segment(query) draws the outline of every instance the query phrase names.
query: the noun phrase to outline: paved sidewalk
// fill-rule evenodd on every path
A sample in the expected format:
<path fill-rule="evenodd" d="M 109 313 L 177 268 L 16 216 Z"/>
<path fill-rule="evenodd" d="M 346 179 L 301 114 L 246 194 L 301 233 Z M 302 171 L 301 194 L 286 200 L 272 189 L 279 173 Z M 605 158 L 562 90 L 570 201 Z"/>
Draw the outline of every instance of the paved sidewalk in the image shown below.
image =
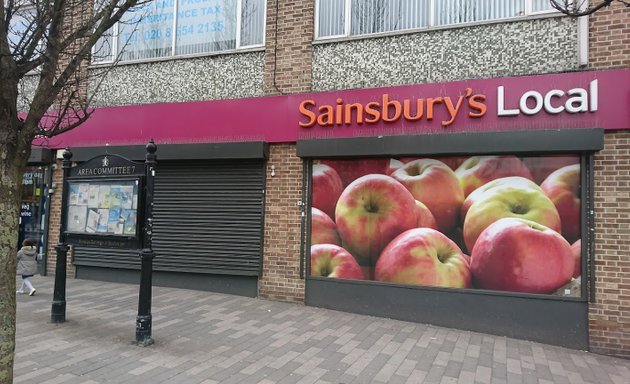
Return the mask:
<path fill-rule="evenodd" d="M 53 277 L 37 277 L 32 280 L 37 288 L 36 296 L 18 295 L 17 338 L 14 383 L 58 384 L 139 383 L 346 383 L 567 383 L 630 384 L 630 361 L 530 342 L 450 329 L 277 302 L 213 293 L 158 287 L 153 288 L 153 336 L 156 342 L 150 347 L 134 346 L 138 286 L 71 279 L 67 283 L 67 323 L 50 324 Z"/>

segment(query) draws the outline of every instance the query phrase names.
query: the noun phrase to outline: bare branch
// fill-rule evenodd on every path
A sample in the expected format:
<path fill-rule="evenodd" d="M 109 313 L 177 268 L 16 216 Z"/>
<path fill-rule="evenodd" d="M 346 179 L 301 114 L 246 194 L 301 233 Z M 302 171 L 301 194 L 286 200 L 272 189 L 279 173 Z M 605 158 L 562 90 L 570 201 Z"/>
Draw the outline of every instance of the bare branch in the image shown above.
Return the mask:
<path fill-rule="evenodd" d="M 579 0 L 549 0 L 552 7 L 560 12 L 573 17 L 579 17 L 589 15 L 601 9 L 610 5 L 615 2 L 623 4 L 626 7 L 630 7 L 630 1 L 622 0 L 601 0 L 597 1 Z"/>
<path fill-rule="evenodd" d="M 89 117 L 90 113 L 76 93 L 64 93 L 65 88 L 87 83 L 87 75 L 72 82 L 71 78 L 77 75 L 81 67 L 85 67 L 90 60 L 92 48 L 107 31 L 131 8 L 145 3 L 148 1 L 130 0 L 104 0 L 99 3 L 100 7 L 94 12 L 92 17 L 85 17 L 85 12 L 90 12 L 93 8 L 83 0 L 59 0 L 54 2 L 46 42 L 46 48 L 43 54 L 31 58 L 20 65 L 19 72 L 21 76 L 36 68 L 41 68 L 38 87 L 34 95 L 26 118 L 23 125 L 24 132 L 30 135 L 41 134 L 52 136 L 73 128 Z M 54 109 L 55 119 L 42 119 L 57 100 L 60 104 Z"/>

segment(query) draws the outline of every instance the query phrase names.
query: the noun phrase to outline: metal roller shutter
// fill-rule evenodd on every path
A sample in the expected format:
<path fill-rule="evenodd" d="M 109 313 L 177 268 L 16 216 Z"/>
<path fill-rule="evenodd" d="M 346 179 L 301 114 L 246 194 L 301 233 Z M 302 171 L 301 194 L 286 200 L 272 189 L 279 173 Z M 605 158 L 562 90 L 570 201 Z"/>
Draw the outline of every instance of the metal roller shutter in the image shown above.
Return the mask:
<path fill-rule="evenodd" d="M 221 160 L 223 161 L 163 162 L 158 164 L 155 183 L 153 248 L 156 254 L 153 270 L 162 271 L 223 274 L 247 276 L 259 276 L 261 268 L 263 235 L 264 163 L 259 160 Z M 138 251 L 77 247 L 74 251 L 74 264 L 79 265 L 139 269 Z"/>

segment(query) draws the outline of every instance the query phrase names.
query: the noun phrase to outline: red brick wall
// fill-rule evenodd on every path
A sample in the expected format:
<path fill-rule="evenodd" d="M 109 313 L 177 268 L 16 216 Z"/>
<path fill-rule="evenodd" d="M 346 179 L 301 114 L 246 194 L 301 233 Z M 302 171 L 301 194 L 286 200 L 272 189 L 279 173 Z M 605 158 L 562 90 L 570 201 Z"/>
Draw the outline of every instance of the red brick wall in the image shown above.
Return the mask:
<path fill-rule="evenodd" d="M 300 262 L 301 210 L 297 203 L 302 201 L 302 160 L 296 156 L 295 144 L 271 145 L 269 159 L 267 165 L 263 275 L 259 284 L 259 296 L 266 298 L 285 301 L 304 302 L 304 279 L 300 278 Z M 313 37 L 315 0 L 267 0 L 267 7 L 264 89 L 266 95 L 290 94 L 310 92 L 312 83 L 312 43 Z M 271 165 L 275 166 L 275 176 L 271 177 Z"/>
<path fill-rule="evenodd" d="M 265 54 L 265 63 L 264 86 L 266 95 L 301 93 L 311 91 L 312 77 L 312 46 L 314 27 L 314 18 L 315 0 L 267 0 L 267 7 Z"/>
<path fill-rule="evenodd" d="M 60 227 L 61 200 L 63 189 L 63 173 L 61 161 L 57 161 L 56 168 L 53 173 L 53 182 L 56 186 L 50 202 L 46 269 L 48 275 L 54 275 L 56 267 L 56 247 L 59 241 Z M 70 101 L 71 106 L 83 105 L 88 95 L 88 83 L 87 79 L 89 59 L 87 56 L 69 80 L 67 85 L 60 93 L 57 98 L 57 103 L 64 105 Z M 67 6 L 66 23 L 64 27 L 67 34 L 76 30 L 76 22 L 88 18 L 93 7 L 93 1 L 69 1 Z M 75 56 L 82 39 L 78 39 L 66 49 L 59 60 L 60 68 L 65 68 L 71 60 Z M 74 277 L 74 267 L 71 263 L 72 253 L 70 249 L 66 266 L 67 277 Z M 77 95 L 71 96 L 75 90 Z"/>
<path fill-rule="evenodd" d="M 599 10 L 590 16 L 589 25 L 589 66 L 594 69 L 611 68 L 620 68 L 630 66 L 630 8 L 625 7 L 619 3 L 615 2 L 613 6 Z"/>
<path fill-rule="evenodd" d="M 47 254 L 47 274 L 53 276 L 55 275 L 56 263 L 56 247 L 59 241 L 60 228 L 61 222 L 61 204 L 63 189 L 63 173 L 61 161 L 57 161 L 56 168 L 53 172 L 53 176 L 52 181 L 55 187 L 54 192 L 50 198 L 48 237 Z M 67 277 L 74 277 L 74 267 L 71 263 L 71 252 L 69 252 L 66 267 Z"/>
<path fill-rule="evenodd" d="M 296 156 L 296 148 L 294 144 L 280 144 L 270 146 L 270 157 L 267 164 L 266 185 L 263 272 L 259 288 L 259 295 L 264 298 L 285 301 L 304 302 L 304 279 L 300 278 L 300 238 L 302 231 L 301 215 L 302 189 L 302 183 L 303 165 L 301 159 Z M 271 177 L 271 169 L 273 165 L 275 174 Z"/>
<path fill-rule="evenodd" d="M 630 131 L 606 133 L 604 149 L 595 155 L 595 186 L 594 190 L 595 198 L 595 303 L 591 303 L 589 310 L 590 346 L 592 351 L 608 354 L 630 357 Z"/>
<path fill-rule="evenodd" d="M 595 276 L 595 302 L 589 306 L 589 319 L 590 347 L 593 352 L 630 357 L 630 152 L 630 131 L 605 133 L 604 149 L 595 156 Z M 601 10 L 592 15 L 590 19 L 589 59 L 591 69 L 626 68 L 630 66 L 630 10 L 615 2 L 615 5 Z"/>

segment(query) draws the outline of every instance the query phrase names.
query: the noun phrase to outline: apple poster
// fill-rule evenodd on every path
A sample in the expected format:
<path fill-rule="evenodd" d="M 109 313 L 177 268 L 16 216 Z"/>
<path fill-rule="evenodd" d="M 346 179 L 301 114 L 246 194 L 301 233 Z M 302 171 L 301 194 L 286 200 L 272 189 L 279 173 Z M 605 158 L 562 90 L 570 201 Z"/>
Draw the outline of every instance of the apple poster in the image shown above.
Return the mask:
<path fill-rule="evenodd" d="M 581 192 L 580 159 L 578 155 L 521 156 L 498 156 L 414 157 L 316 160 L 312 168 L 310 275 L 319 277 L 370 280 L 409 285 L 473 289 L 579 297 L 581 293 Z"/>

